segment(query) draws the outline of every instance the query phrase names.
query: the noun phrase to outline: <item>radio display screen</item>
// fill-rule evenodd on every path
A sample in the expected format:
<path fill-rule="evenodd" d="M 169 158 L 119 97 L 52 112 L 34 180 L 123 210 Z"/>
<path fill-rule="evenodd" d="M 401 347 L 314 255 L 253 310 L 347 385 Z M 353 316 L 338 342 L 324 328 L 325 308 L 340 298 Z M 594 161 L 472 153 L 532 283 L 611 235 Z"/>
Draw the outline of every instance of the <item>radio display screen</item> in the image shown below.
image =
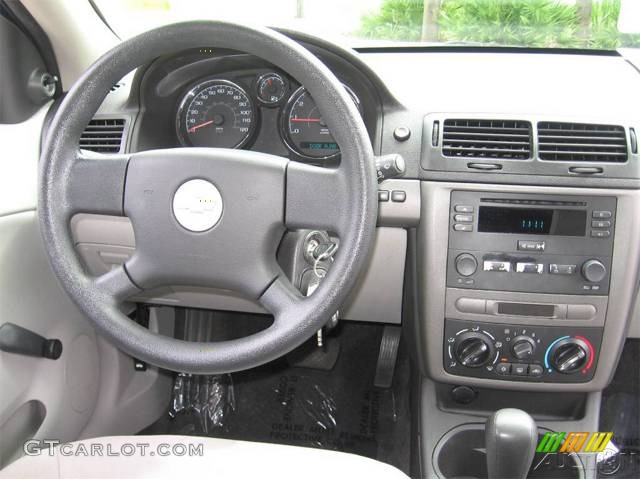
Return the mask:
<path fill-rule="evenodd" d="M 523 208 L 480 206 L 478 228 L 478 232 L 566 236 L 585 236 L 587 211 L 582 210 Z"/>

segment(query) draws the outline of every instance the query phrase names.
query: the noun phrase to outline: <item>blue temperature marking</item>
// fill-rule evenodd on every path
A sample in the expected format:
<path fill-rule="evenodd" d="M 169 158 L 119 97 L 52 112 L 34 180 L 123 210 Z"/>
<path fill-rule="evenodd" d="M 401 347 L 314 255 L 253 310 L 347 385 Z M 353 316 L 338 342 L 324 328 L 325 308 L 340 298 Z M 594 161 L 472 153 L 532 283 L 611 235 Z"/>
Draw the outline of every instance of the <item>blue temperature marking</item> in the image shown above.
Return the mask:
<path fill-rule="evenodd" d="M 548 361 L 549 352 L 554 345 L 558 342 L 562 340 L 570 338 L 570 336 L 565 336 L 557 339 L 550 344 L 547 349 L 545 353 L 544 360 L 545 367 L 550 370 L 549 359 Z"/>

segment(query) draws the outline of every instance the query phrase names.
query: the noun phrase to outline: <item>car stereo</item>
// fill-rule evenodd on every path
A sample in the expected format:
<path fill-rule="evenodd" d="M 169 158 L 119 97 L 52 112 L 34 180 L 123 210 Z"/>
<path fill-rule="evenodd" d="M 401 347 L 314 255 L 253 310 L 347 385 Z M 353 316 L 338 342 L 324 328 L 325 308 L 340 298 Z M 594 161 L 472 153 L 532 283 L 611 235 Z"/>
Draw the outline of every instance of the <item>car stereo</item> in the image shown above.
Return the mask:
<path fill-rule="evenodd" d="M 483 290 L 586 295 L 608 295 L 616 211 L 616 197 L 608 197 L 533 195 L 463 191 L 453 191 L 451 196 L 447 274 L 447 287 Z"/>

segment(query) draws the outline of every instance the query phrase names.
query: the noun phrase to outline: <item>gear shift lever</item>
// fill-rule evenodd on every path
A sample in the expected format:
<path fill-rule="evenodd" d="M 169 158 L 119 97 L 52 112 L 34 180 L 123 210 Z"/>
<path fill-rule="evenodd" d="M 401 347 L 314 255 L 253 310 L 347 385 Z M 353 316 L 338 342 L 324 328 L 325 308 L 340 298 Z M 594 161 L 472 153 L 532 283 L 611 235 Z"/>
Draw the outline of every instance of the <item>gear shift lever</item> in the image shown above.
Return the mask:
<path fill-rule="evenodd" d="M 530 415 L 520 409 L 500 409 L 488 418 L 485 427 L 485 438 L 487 459 L 488 479 L 526 479 L 534 457 L 538 435 L 536 423 Z"/>

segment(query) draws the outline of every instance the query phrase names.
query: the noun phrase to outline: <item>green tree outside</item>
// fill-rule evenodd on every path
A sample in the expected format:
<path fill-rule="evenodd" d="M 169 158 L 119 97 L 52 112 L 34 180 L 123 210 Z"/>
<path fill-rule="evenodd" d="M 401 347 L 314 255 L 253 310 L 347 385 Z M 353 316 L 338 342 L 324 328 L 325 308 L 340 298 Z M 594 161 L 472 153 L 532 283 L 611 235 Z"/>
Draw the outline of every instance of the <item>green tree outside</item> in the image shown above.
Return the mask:
<path fill-rule="evenodd" d="M 579 0 L 574 4 L 562 3 L 552 0 L 425 0 L 410 0 L 385 0 L 378 12 L 364 16 L 358 36 L 371 39 L 414 42 L 418 41 L 455 43 L 460 42 L 532 47 L 611 49 L 622 47 L 640 47 L 640 36 L 618 33 L 617 22 L 620 10 L 620 0 Z"/>

